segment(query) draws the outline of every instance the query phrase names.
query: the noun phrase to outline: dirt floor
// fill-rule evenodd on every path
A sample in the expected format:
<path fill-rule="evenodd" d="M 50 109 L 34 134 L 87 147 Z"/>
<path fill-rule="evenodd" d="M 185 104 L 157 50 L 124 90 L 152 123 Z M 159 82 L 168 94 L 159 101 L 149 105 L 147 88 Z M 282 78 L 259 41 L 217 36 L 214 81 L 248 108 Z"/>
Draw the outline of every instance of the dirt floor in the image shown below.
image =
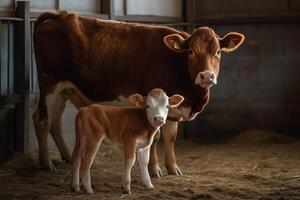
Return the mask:
<path fill-rule="evenodd" d="M 226 144 L 203 144 L 187 141 L 177 141 L 176 149 L 178 164 L 185 176 L 165 176 L 159 179 L 151 179 L 156 189 L 147 191 L 141 184 L 137 163 L 135 164 L 132 175 L 132 195 L 123 197 L 125 199 L 197 199 L 201 200 L 212 199 L 222 200 L 231 199 L 266 199 L 274 200 L 300 199 L 300 142 L 279 139 L 273 142 L 259 141 L 254 142 L 247 136 L 241 136 Z M 20 199 L 25 200 L 29 199 L 38 200 L 43 199 L 47 200 L 108 199 L 119 199 L 122 195 L 121 185 L 122 153 L 119 148 L 106 145 L 102 145 L 98 153 L 91 174 L 94 194 L 92 195 L 70 193 L 69 181 L 70 175 L 70 165 L 61 161 L 56 161 L 58 172 L 54 174 L 40 170 L 36 160 L 25 158 L 21 155 L 15 155 L 7 162 L 0 165 L 0 200 Z M 160 158 L 163 158 L 163 149 L 160 147 Z M 160 164 L 163 168 L 163 160 Z M 57 154 L 52 154 L 58 158 Z"/>

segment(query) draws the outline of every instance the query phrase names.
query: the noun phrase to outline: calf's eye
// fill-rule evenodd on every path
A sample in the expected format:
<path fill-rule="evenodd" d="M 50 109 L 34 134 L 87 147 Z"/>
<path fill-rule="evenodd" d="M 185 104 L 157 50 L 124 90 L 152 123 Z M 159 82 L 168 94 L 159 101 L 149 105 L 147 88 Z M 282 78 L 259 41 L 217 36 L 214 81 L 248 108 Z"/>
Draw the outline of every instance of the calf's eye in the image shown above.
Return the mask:
<path fill-rule="evenodd" d="M 150 108 L 150 106 L 148 105 L 146 105 L 146 108 Z"/>
<path fill-rule="evenodd" d="M 218 50 L 215 54 L 215 56 L 220 57 L 221 55 L 221 50 Z"/>

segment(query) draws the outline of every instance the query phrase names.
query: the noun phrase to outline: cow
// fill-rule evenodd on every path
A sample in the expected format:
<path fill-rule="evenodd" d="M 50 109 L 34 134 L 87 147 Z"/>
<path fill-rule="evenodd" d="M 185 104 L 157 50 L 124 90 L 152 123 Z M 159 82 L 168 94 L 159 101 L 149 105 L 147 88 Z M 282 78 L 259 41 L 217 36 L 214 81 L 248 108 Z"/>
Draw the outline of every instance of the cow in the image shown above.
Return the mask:
<path fill-rule="evenodd" d="M 165 164 L 169 174 L 182 175 L 181 171 L 177 165 L 174 150 L 174 144 L 177 133 L 178 121 L 192 120 L 203 110 L 209 99 L 210 88 L 217 83 L 220 65 L 221 52 L 231 52 L 237 49 L 244 41 L 244 35 L 236 32 L 231 32 L 220 38 L 210 27 L 201 27 L 196 29 L 190 34 L 163 26 L 121 22 L 110 20 L 93 19 L 64 11 L 59 13 L 45 13 L 40 16 L 35 23 L 33 37 L 40 92 L 40 99 L 36 110 L 33 114 L 33 119 L 39 146 L 39 158 L 42 168 L 56 172 L 56 169 L 49 157 L 47 142 L 48 132 L 53 137 L 63 160 L 70 161 L 71 156 L 62 135 L 61 121 L 70 88 L 78 88 L 84 96 L 82 100 L 72 102 L 77 109 L 95 102 L 102 102 L 107 104 L 124 105 L 128 103 L 128 97 L 135 92 L 145 96 L 152 88 L 161 88 L 170 96 L 174 94 L 181 94 L 185 99 L 179 107 L 170 109 L 167 123 L 161 128 L 165 146 Z M 156 148 L 156 144 L 160 136 L 159 132 L 152 145 L 149 166 L 150 175 L 160 177 L 162 173 L 158 163 Z M 72 96 L 77 96 L 73 92 Z"/>
<path fill-rule="evenodd" d="M 80 191 L 79 180 L 81 179 L 85 191 L 89 194 L 94 193 L 91 186 L 90 169 L 97 151 L 103 140 L 107 140 L 111 143 L 116 144 L 122 144 L 124 155 L 124 165 L 122 187 L 125 193 L 131 194 L 130 184 L 131 180 L 131 169 L 136 161 L 136 152 L 141 172 L 141 178 L 143 183 L 147 189 L 153 189 L 148 170 L 149 157 L 150 153 L 150 147 L 153 141 L 154 136 L 162 125 L 165 124 L 169 108 L 177 108 L 184 98 L 179 95 L 175 95 L 168 97 L 162 89 L 152 89 L 146 97 L 139 94 L 134 94 L 129 97 L 130 101 L 137 107 L 126 107 L 106 106 L 97 104 L 93 104 L 87 107 L 80 108 L 75 120 L 76 142 L 72 157 L 73 168 L 72 171 L 72 189 L 75 193 Z"/>

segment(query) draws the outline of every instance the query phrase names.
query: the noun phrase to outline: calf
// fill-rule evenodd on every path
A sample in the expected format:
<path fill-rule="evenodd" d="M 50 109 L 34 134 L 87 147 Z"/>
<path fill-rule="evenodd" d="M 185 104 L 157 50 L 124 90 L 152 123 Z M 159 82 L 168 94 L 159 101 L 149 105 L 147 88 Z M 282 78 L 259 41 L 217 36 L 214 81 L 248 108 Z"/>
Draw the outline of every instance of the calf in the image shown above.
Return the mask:
<path fill-rule="evenodd" d="M 112 143 L 116 143 L 123 144 L 125 161 L 122 187 L 125 193 L 131 193 L 130 188 L 130 175 L 131 169 L 135 162 L 135 152 L 137 152 L 141 173 L 141 178 L 144 185 L 149 189 L 153 188 L 148 172 L 149 154 L 151 144 L 156 133 L 163 124 L 165 124 L 169 108 L 175 108 L 185 99 L 179 95 L 174 95 L 169 98 L 162 89 L 153 89 L 148 94 L 146 98 L 139 94 L 135 94 L 129 97 L 130 101 L 137 107 L 124 108 L 94 104 L 81 108 L 76 116 L 76 142 L 72 158 L 73 165 L 72 182 L 72 189 L 76 192 L 80 191 L 79 184 L 79 176 L 87 193 L 94 193 L 91 187 L 90 172 L 90 168 L 96 153 L 103 139 L 107 139 Z"/>

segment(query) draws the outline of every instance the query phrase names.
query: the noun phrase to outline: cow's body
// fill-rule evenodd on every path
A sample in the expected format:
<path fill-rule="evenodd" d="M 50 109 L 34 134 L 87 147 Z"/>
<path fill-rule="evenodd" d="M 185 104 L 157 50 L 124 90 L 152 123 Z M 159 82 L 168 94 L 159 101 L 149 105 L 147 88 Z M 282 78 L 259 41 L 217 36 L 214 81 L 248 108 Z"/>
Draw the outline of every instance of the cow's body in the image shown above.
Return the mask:
<path fill-rule="evenodd" d="M 34 42 L 40 89 L 40 101 L 38 109 L 34 115 L 34 120 L 39 144 L 41 165 L 46 168 L 55 169 L 48 156 L 47 141 L 47 134 L 49 130 L 59 149 L 63 159 L 69 160 L 70 156 L 61 135 L 61 117 L 67 97 L 61 93 L 72 86 L 64 84 L 65 80 L 71 81 L 81 92 L 85 96 L 87 105 L 93 102 L 113 101 L 121 97 L 127 97 L 133 93 L 140 93 L 145 95 L 152 89 L 158 87 L 164 89 L 169 96 L 175 93 L 181 94 L 185 99 L 181 107 L 170 111 L 170 116 L 176 119 L 190 120 L 203 110 L 209 99 L 209 88 L 195 85 L 196 70 L 191 70 L 186 53 L 175 53 L 162 42 L 167 35 L 176 35 L 182 39 L 188 39 L 189 34 L 165 27 L 159 26 L 152 26 L 84 18 L 74 14 L 61 13 L 57 14 L 45 13 L 36 21 L 34 35 Z M 176 164 L 173 146 L 177 130 L 177 122 L 169 122 L 165 127 L 164 137 L 166 142 L 166 150 L 167 154 L 166 163 L 169 173 L 180 173 Z M 205 45 L 210 45 L 210 40 L 215 40 L 213 31 L 205 28 L 203 40 Z M 155 155 L 151 159 L 156 161 L 152 165 L 155 173 L 160 170 Z M 78 109 L 85 104 L 77 105 L 73 102 Z M 165 42 L 173 42 L 166 39 Z"/>

